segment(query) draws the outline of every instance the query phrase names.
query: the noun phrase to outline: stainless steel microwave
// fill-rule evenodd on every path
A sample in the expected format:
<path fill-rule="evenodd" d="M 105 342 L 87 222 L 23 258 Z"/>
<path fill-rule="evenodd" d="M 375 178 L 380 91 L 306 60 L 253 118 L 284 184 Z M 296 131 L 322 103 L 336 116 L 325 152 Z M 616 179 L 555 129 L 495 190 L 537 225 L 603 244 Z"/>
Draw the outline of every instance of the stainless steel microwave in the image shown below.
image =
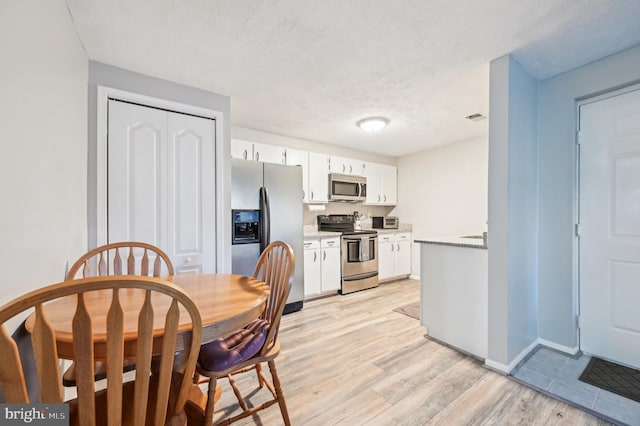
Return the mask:
<path fill-rule="evenodd" d="M 329 176 L 329 201 L 347 201 L 354 202 L 366 200 L 366 177 L 362 176 L 348 175 L 335 173 L 331 173 Z"/>

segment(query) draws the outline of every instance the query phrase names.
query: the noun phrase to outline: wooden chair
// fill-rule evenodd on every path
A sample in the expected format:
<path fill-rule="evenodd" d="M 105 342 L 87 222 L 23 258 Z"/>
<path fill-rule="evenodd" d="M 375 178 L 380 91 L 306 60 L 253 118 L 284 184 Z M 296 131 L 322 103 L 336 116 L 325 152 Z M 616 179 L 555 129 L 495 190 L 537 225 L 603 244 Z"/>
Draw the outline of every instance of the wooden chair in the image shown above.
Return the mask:
<path fill-rule="evenodd" d="M 174 267 L 168 255 L 158 247 L 147 243 L 139 242 L 120 242 L 108 244 L 94 248 L 81 257 L 72 265 L 67 274 L 66 280 L 78 278 L 80 270 L 83 278 L 94 276 L 123 275 L 130 275 L 149 276 L 150 272 L 155 277 L 160 277 L 165 268 L 168 281 L 175 275 Z M 152 269 L 150 270 L 150 264 L 149 253 L 155 256 Z M 123 273 L 123 256 L 126 257 L 126 273 Z M 138 264 L 136 257 L 140 258 Z M 108 260 L 112 257 L 112 263 Z"/>
<path fill-rule="evenodd" d="M 285 242 L 277 241 L 270 244 L 261 255 L 254 270 L 254 277 L 266 283 L 271 290 L 261 317 L 243 329 L 226 337 L 202 346 L 197 366 L 197 373 L 209 378 L 207 402 L 205 410 L 205 424 L 210 426 L 213 422 L 215 391 L 218 378 L 227 378 L 243 410 L 241 414 L 224 420 L 221 424 L 229 424 L 270 406 L 278 402 L 285 425 L 291 425 L 283 393 L 274 360 L 280 351 L 280 345 L 277 339 L 281 316 L 290 290 L 289 282 L 294 266 L 294 255 L 290 246 Z M 274 398 L 256 407 L 249 408 L 234 380 L 233 375 L 250 371 L 256 369 L 260 389 L 265 384 L 272 394 Z M 268 364 L 273 382 L 269 381 L 261 366 L 264 361 Z M 198 383 L 198 374 L 194 380 Z"/>
<path fill-rule="evenodd" d="M 35 318 L 31 336 L 42 403 L 59 403 L 63 402 L 54 329 L 47 320 L 47 302 L 66 296 L 77 297 L 75 313 L 69 312 L 73 333 L 73 344 L 77 367 L 78 399 L 70 402 L 70 424 L 88 425 L 103 424 L 152 424 L 159 425 L 185 421 L 184 408 L 194 371 L 202 336 L 202 324 L 197 306 L 182 289 L 171 283 L 155 278 L 127 276 L 89 278 L 55 284 L 29 293 L 16 299 L 0 308 L 0 351 L 3 355 L 0 365 L 0 383 L 7 403 L 30 403 L 19 353 L 15 342 L 6 330 L 4 323 L 22 312 L 35 308 Z M 124 321 L 128 315 L 133 315 L 133 323 L 138 324 L 137 357 L 137 372 L 135 381 L 123 383 L 123 369 Z M 94 324 L 106 324 L 106 352 L 109 362 L 107 367 L 108 383 L 107 389 L 96 393 L 93 370 L 94 352 Z M 96 291 L 112 291 L 111 304 L 106 318 L 93 318 L 85 305 L 86 293 Z M 152 375 L 152 351 L 154 344 L 154 308 L 159 312 L 166 310 L 160 362 Z M 120 299 L 136 290 L 144 300 L 136 319 L 136 313 L 123 312 Z M 178 338 L 187 341 L 183 360 L 184 376 L 180 382 L 174 374 L 174 355 Z M 179 329 L 181 310 L 189 314 L 191 327 Z"/>
<path fill-rule="evenodd" d="M 140 242 L 120 242 L 103 245 L 92 249 L 77 260 L 68 271 L 66 278 L 68 280 L 79 278 L 81 271 L 83 279 L 93 276 L 107 276 L 130 275 L 149 276 L 150 272 L 155 277 L 160 277 L 162 273 L 166 272 L 166 279 L 171 280 L 175 274 L 173 265 L 167 254 L 159 248 L 151 244 Z M 67 387 L 76 386 L 75 379 L 75 364 L 72 363 L 63 376 L 63 385 Z M 97 363 L 95 367 L 95 380 L 101 380 L 106 377 L 105 364 Z M 129 359 L 124 362 L 124 371 L 132 371 L 135 367 L 135 360 Z M 126 273 L 123 273 L 123 257 L 126 262 Z M 151 266 L 150 254 L 155 257 Z"/>

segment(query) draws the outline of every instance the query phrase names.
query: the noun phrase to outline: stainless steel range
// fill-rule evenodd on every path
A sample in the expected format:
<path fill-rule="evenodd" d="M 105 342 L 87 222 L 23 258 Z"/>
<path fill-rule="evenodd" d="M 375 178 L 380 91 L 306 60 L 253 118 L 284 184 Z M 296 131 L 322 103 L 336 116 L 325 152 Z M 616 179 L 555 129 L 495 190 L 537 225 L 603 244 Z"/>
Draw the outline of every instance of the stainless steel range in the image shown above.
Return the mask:
<path fill-rule="evenodd" d="M 355 215 L 321 215 L 317 217 L 319 231 L 339 232 L 341 236 L 341 295 L 378 286 L 378 238 L 377 231 L 369 230 L 355 230 Z"/>

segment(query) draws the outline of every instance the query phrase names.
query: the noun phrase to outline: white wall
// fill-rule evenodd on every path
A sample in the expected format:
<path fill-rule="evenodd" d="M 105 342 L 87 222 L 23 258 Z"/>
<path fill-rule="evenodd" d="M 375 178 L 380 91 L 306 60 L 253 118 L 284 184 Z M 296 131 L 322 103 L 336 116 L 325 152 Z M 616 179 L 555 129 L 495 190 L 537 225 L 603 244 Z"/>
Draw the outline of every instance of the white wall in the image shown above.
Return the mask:
<path fill-rule="evenodd" d="M 87 95 L 88 61 L 63 0 L 26 1 L 3 1 L 0 14 L 0 51 L 3 55 L 0 70 L 0 127 L 2 131 L 0 164 L 0 197 L 2 204 L 0 211 L 0 266 L 3 276 L 0 292 L 0 304 L 28 291 L 63 280 L 67 261 L 74 261 L 87 249 L 86 207 L 87 185 Z"/>
<path fill-rule="evenodd" d="M 398 158 L 398 192 L 399 204 L 390 214 L 398 216 L 403 223 L 411 223 L 413 227 L 412 239 L 440 236 L 456 236 L 480 234 L 486 230 L 487 212 L 487 191 L 488 137 L 483 137 L 459 142 L 438 147 L 415 154 Z M 414 243 L 412 247 L 412 276 L 419 276 L 420 270 L 419 245 Z"/>
<path fill-rule="evenodd" d="M 538 103 L 540 200 L 539 221 L 539 297 L 540 338 L 569 349 L 577 348 L 578 341 L 575 316 L 578 312 L 577 300 L 578 284 L 576 256 L 577 252 L 577 243 L 574 237 L 573 227 L 576 219 L 576 166 L 575 133 L 577 126 L 576 102 L 629 85 L 640 83 L 640 45 L 630 49 L 557 76 L 540 82 Z"/>
<path fill-rule="evenodd" d="M 0 74 L 3 95 L 0 100 L 0 114 L 3 133 L 2 145 L 4 152 L 0 159 L 1 192 L 4 208 L 0 214 L 0 266 L 5 273 L 5 284 L 0 287 L 0 304 L 28 290 L 64 279 L 66 261 L 72 262 L 87 250 L 87 144 L 88 58 L 78 38 L 65 2 L 60 0 L 46 2 L 24 1 L 3 2 L 0 17 L 0 43 L 3 59 Z M 213 94 L 204 95 L 194 88 L 191 92 L 183 88 L 181 95 L 206 103 L 217 96 Z M 219 96 L 220 103 L 229 117 L 229 98 Z M 143 89 L 154 88 L 152 79 L 147 79 Z M 227 120 L 225 139 L 228 150 L 229 124 Z M 167 82 L 165 93 L 173 94 Z M 95 117 L 89 117 L 89 122 L 95 122 Z"/>

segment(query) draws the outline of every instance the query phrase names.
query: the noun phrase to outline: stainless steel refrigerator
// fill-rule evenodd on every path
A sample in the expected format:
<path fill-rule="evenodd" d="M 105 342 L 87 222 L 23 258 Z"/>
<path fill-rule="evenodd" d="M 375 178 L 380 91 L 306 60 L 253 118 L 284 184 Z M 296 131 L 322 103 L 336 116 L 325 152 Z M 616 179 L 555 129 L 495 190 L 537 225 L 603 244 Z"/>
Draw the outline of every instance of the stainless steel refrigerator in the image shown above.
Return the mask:
<path fill-rule="evenodd" d="M 288 243 L 294 251 L 295 263 L 290 292 L 284 312 L 289 313 L 302 309 L 304 295 L 303 210 L 302 169 L 298 167 L 236 159 L 232 159 L 231 203 L 232 211 L 232 273 L 251 275 L 261 253 L 270 242 L 280 240 Z"/>

